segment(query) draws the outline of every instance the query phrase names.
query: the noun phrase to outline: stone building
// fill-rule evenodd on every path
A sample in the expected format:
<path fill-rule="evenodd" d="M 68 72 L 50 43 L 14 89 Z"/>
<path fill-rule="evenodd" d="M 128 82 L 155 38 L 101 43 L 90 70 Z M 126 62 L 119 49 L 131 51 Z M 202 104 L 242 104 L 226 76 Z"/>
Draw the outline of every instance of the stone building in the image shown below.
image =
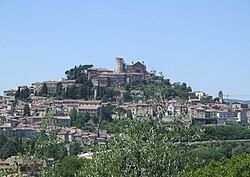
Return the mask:
<path fill-rule="evenodd" d="M 130 82 L 141 81 L 145 80 L 146 78 L 151 76 L 152 74 L 148 72 L 147 71 L 144 62 L 140 62 L 132 63 L 130 66 L 125 63 L 123 58 L 116 58 L 115 67 L 115 72 L 112 71 L 104 68 L 90 68 L 88 71 L 88 78 L 92 80 L 92 81 L 95 86 L 106 87 L 110 85 L 121 86 L 125 84 Z"/>
<path fill-rule="evenodd" d="M 75 84 L 76 84 L 76 80 L 70 80 L 63 78 L 62 79 L 54 81 L 48 81 L 32 83 L 32 86 L 30 87 L 33 93 L 37 93 L 41 92 L 42 89 L 44 85 L 46 85 L 48 94 L 51 94 L 56 93 L 56 94 L 60 93 L 63 89 L 66 90 L 67 90 L 67 88 Z"/>

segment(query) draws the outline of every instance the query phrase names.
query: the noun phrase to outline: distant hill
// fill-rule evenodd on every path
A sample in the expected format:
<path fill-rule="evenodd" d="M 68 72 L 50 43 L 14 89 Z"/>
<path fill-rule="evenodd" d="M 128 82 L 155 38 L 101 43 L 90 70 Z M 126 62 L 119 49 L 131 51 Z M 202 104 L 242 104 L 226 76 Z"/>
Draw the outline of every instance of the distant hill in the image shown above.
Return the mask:
<path fill-rule="evenodd" d="M 229 104 L 236 102 L 241 102 L 246 104 L 250 104 L 250 100 L 245 100 L 231 99 L 225 99 L 225 101 L 231 103 Z"/>

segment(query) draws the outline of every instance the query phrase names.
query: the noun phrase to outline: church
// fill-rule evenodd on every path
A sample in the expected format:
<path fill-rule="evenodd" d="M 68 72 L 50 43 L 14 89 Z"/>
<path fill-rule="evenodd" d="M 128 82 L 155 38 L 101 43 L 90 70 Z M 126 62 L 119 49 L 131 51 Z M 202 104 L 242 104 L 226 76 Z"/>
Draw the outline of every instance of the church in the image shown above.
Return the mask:
<path fill-rule="evenodd" d="M 125 63 L 123 58 L 116 58 L 115 65 L 115 70 L 114 72 L 110 70 L 103 68 L 90 68 L 88 71 L 88 78 L 92 81 L 95 86 L 105 87 L 114 85 L 115 86 L 123 86 L 127 83 L 138 81 L 142 81 L 146 79 L 148 77 L 152 76 L 152 74 L 148 72 L 145 65 L 143 61 L 141 62 L 131 63 L 133 64 L 128 65 Z"/>

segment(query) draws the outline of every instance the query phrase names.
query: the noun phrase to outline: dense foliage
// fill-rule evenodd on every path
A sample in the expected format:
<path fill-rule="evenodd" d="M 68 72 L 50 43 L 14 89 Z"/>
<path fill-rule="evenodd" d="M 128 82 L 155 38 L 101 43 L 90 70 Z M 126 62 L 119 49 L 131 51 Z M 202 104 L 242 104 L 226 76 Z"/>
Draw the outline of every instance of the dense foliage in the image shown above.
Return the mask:
<path fill-rule="evenodd" d="M 78 66 L 75 66 L 75 67 L 68 70 L 65 73 L 68 79 L 75 80 L 76 80 L 77 84 L 74 85 L 69 87 L 65 90 L 64 90 L 62 94 L 63 98 L 70 99 L 89 99 L 94 97 L 93 83 L 92 85 L 92 83 L 88 78 L 87 72 L 89 68 L 93 67 L 93 65 L 82 65 Z"/>
<path fill-rule="evenodd" d="M 46 168 L 41 174 L 41 176 L 71 177 L 76 176 L 175 176 L 215 176 L 213 170 L 218 172 L 217 176 L 232 174 L 236 175 L 238 173 L 237 168 L 241 165 L 243 169 L 243 174 L 248 173 L 247 168 L 249 164 L 242 164 L 246 156 L 236 157 L 245 153 L 250 153 L 250 143 L 244 142 L 230 142 L 220 141 L 211 143 L 197 144 L 192 144 L 192 142 L 200 141 L 206 133 L 210 132 L 211 127 L 200 127 L 194 126 L 188 127 L 179 119 L 173 124 L 163 123 L 157 120 L 145 119 L 125 119 L 108 121 L 104 120 L 100 127 L 106 129 L 111 133 L 116 133 L 116 136 L 108 142 L 106 146 L 95 144 L 88 148 L 88 152 L 93 152 L 93 159 L 80 159 L 75 156 L 67 156 L 67 152 L 63 144 L 57 138 L 56 133 L 52 130 L 48 131 L 46 135 L 39 136 L 34 140 L 15 139 L 3 137 L 0 138 L 0 144 L 2 148 L 0 154 L 1 158 L 7 158 L 14 155 L 32 156 L 46 161 L 50 158 L 54 159 L 54 165 Z M 212 138 L 216 139 L 217 137 L 224 138 L 224 134 L 228 131 L 236 130 L 241 131 L 248 128 L 241 126 L 232 125 L 228 126 L 219 126 L 215 128 L 221 133 L 215 134 L 211 133 Z M 41 127 L 42 132 L 49 129 L 48 124 L 53 117 L 49 111 Z M 76 155 L 83 147 L 76 143 L 71 145 L 70 155 Z M 77 118 L 77 110 L 70 113 Z M 228 172 L 223 173 L 218 171 L 229 168 Z M 223 159 L 232 159 L 232 161 Z M 115 108 L 110 110 L 115 111 Z"/>
<path fill-rule="evenodd" d="M 30 116 L 31 115 L 31 111 L 29 105 L 27 104 L 24 105 L 23 116 Z"/>
<path fill-rule="evenodd" d="M 58 95 L 53 95 L 63 99 L 92 99 L 96 96 L 96 99 L 101 100 L 105 102 L 109 101 L 113 102 L 118 100 L 115 99 L 121 95 L 121 90 L 116 91 L 117 88 L 113 86 L 103 87 L 95 87 L 92 82 L 88 77 L 88 69 L 94 66 L 92 65 L 79 65 L 66 71 L 65 73 L 68 79 L 76 80 L 76 84 L 73 85 L 64 90 Z M 159 76 L 155 75 L 140 82 L 134 82 L 126 84 L 123 93 L 123 101 L 128 102 L 135 101 L 139 101 L 131 96 L 130 92 L 133 90 L 138 90 L 142 91 L 147 99 L 155 98 L 159 100 L 167 99 L 176 98 L 188 99 L 192 90 L 190 86 L 189 88 L 185 83 L 177 83 L 171 84 L 169 79 L 165 79 L 162 74 Z M 47 90 L 45 85 L 41 94 L 39 95 L 46 95 Z M 94 94 L 96 89 L 97 95 Z"/>
<path fill-rule="evenodd" d="M 158 122 L 151 120 L 147 120 L 129 120 L 123 125 L 125 126 L 118 135 L 105 146 L 93 146 L 92 152 L 94 152 L 94 156 L 92 160 L 88 160 L 82 165 L 81 170 L 75 170 L 74 176 L 148 176 L 181 176 L 184 172 L 189 159 L 186 155 L 188 148 L 186 145 L 178 144 L 172 144 L 176 139 L 171 135 L 176 134 L 175 138 L 186 136 L 187 129 L 182 129 L 181 124 L 178 130 L 173 132 L 167 127 L 163 126 Z M 59 170 L 62 164 L 60 164 L 53 169 L 50 169 L 45 173 L 51 176 L 67 176 L 69 172 L 63 172 Z"/>
<path fill-rule="evenodd" d="M 40 96 L 46 96 L 48 94 L 48 90 L 47 85 L 45 82 L 42 86 L 41 91 L 39 93 Z"/>
<path fill-rule="evenodd" d="M 22 154 L 26 152 L 26 150 L 30 151 L 31 153 L 33 152 L 33 148 L 35 143 L 33 140 L 29 140 L 20 138 L 9 138 L 2 135 L 0 135 L 0 158 L 2 159 L 6 159 L 13 156 L 17 156 L 18 154 Z"/>
<path fill-rule="evenodd" d="M 68 79 L 75 80 L 79 81 L 77 82 L 80 83 L 81 83 L 82 80 L 85 80 L 86 82 L 87 78 L 87 72 L 89 68 L 93 67 L 93 65 L 82 65 L 78 66 L 74 66 L 76 67 L 70 69 L 65 72 L 66 75 Z"/>
<path fill-rule="evenodd" d="M 55 167 L 42 172 L 42 174 L 41 175 L 45 177 L 79 177 L 84 175 L 81 175 L 84 167 L 89 165 L 89 160 L 84 159 L 80 159 L 76 156 L 69 156 L 64 159 Z M 85 169 L 88 170 L 92 170 L 90 169 Z"/>
<path fill-rule="evenodd" d="M 177 83 L 171 84 L 169 79 L 166 79 L 162 76 L 156 76 L 156 75 L 141 82 L 138 82 L 130 83 L 126 85 L 126 89 L 129 93 L 133 90 L 138 90 L 143 91 L 144 95 L 146 99 L 156 99 L 161 100 L 166 99 L 177 98 L 188 99 L 191 91 L 192 91 L 191 87 L 186 87 L 188 86 L 184 83 Z"/>
<path fill-rule="evenodd" d="M 232 125 L 227 125 L 213 126 L 209 126 L 203 127 L 205 131 L 204 132 L 203 137 L 202 135 L 201 140 L 225 140 L 244 139 L 250 139 L 250 130 L 248 127 L 248 126 L 234 124 Z"/>
<path fill-rule="evenodd" d="M 21 89 L 21 87 L 18 87 L 18 88 L 15 94 L 15 99 L 20 99 L 18 100 L 27 101 L 28 100 L 30 95 L 29 88 L 27 86 L 23 86 L 25 87 Z"/>
<path fill-rule="evenodd" d="M 218 142 L 216 143 L 206 144 L 193 146 L 191 150 L 188 152 L 188 156 L 198 158 L 200 162 L 208 163 L 211 160 L 216 160 L 218 161 L 222 159 L 223 158 L 232 158 L 233 156 L 240 155 L 246 153 L 250 153 L 250 144 L 249 142 L 243 143 L 245 142 Z"/>
<path fill-rule="evenodd" d="M 85 130 L 93 131 L 95 130 L 95 126 L 98 122 L 99 121 L 99 117 L 97 116 L 91 116 L 87 113 L 85 114 L 81 114 L 76 110 L 78 109 L 74 108 L 70 111 L 69 117 L 70 115 L 71 121 L 71 126 L 74 127 Z"/>
<path fill-rule="evenodd" d="M 66 71 L 65 73 L 68 79 L 72 79 L 76 80 L 76 84 L 72 85 L 62 92 L 62 98 L 67 99 L 84 99 L 88 100 L 89 99 L 93 99 L 95 95 L 94 94 L 95 89 L 97 92 L 96 99 L 101 100 L 105 101 L 103 102 L 109 101 L 113 101 L 114 93 L 114 89 L 111 87 L 105 88 L 107 87 L 94 87 L 94 86 L 91 80 L 89 80 L 87 72 L 89 68 L 93 67 L 93 65 L 79 65 L 81 66 L 76 66 Z"/>
<path fill-rule="evenodd" d="M 110 102 L 116 101 L 117 97 L 121 96 L 121 89 L 115 90 L 118 88 L 114 86 L 102 87 L 95 87 L 92 82 L 88 76 L 88 69 L 94 66 L 92 65 L 80 65 L 65 71 L 67 79 L 76 80 L 76 84 L 69 86 L 67 89 L 61 90 L 55 93 L 48 94 L 48 89 L 46 83 L 43 84 L 40 90 L 36 95 L 42 96 L 53 97 L 57 97 L 57 99 L 92 99 L 96 96 L 96 99 L 105 101 L 103 102 L 112 101 Z M 188 99 L 191 93 L 192 89 L 185 84 L 187 83 L 177 83 L 171 84 L 169 79 L 165 79 L 162 74 L 159 76 L 155 75 L 143 81 L 139 82 L 134 82 L 126 84 L 124 90 L 122 90 L 123 94 L 123 101 L 128 102 L 135 101 L 139 101 L 132 97 L 131 96 L 131 90 L 138 90 L 143 91 L 145 98 L 150 99 L 156 99 L 161 100 L 166 99 L 177 98 Z M 28 99 L 30 95 L 28 87 L 21 89 L 19 87 L 15 95 L 16 99 L 22 100 L 24 101 Z M 96 89 L 97 95 L 94 94 Z"/>
<path fill-rule="evenodd" d="M 250 155 L 243 155 L 239 156 L 236 156 L 231 159 L 224 159 L 221 161 L 213 161 L 207 166 L 197 169 L 192 170 L 191 172 L 187 174 L 187 176 L 194 177 L 249 177 L 250 175 Z"/>

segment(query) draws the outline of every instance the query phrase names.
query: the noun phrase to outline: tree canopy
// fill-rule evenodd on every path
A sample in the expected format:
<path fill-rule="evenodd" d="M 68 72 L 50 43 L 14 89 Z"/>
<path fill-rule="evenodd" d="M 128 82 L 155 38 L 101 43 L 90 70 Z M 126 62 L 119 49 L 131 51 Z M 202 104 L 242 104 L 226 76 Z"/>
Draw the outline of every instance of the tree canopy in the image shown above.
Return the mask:
<path fill-rule="evenodd" d="M 93 67 L 93 65 L 78 65 L 80 66 L 75 66 L 75 67 L 70 69 L 66 71 L 65 72 L 66 75 L 68 79 L 81 81 L 82 79 L 85 80 L 85 76 L 87 76 L 87 73 L 88 69 Z"/>
<path fill-rule="evenodd" d="M 21 90 L 21 86 L 20 88 L 19 86 L 15 94 L 15 99 L 18 99 L 23 101 L 27 101 L 27 99 L 28 99 L 30 95 L 29 88 L 26 86 L 24 86 L 24 88 L 23 86 Z"/>
<path fill-rule="evenodd" d="M 155 75 L 150 78 L 147 78 L 146 80 L 139 82 L 127 83 L 126 88 L 127 92 L 129 93 L 133 90 L 138 90 L 143 91 L 146 98 L 147 99 L 153 99 L 162 100 L 166 99 L 177 98 L 188 99 L 190 94 L 191 94 L 192 89 L 189 85 L 188 87 L 186 83 L 177 83 L 171 84 L 170 80 L 166 79 L 162 76 L 159 76 Z"/>
<path fill-rule="evenodd" d="M 250 175 L 250 156 L 249 154 L 247 155 L 236 156 L 231 159 L 224 159 L 221 161 L 212 161 L 209 165 L 192 171 L 187 174 L 186 176 L 193 177 L 249 177 Z"/>
<path fill-rule="evenodd" d="M 28 104 L 25 104 L 23 112 L 23 116 L 30 116 L 31 114 L 30 108 Z"/>

